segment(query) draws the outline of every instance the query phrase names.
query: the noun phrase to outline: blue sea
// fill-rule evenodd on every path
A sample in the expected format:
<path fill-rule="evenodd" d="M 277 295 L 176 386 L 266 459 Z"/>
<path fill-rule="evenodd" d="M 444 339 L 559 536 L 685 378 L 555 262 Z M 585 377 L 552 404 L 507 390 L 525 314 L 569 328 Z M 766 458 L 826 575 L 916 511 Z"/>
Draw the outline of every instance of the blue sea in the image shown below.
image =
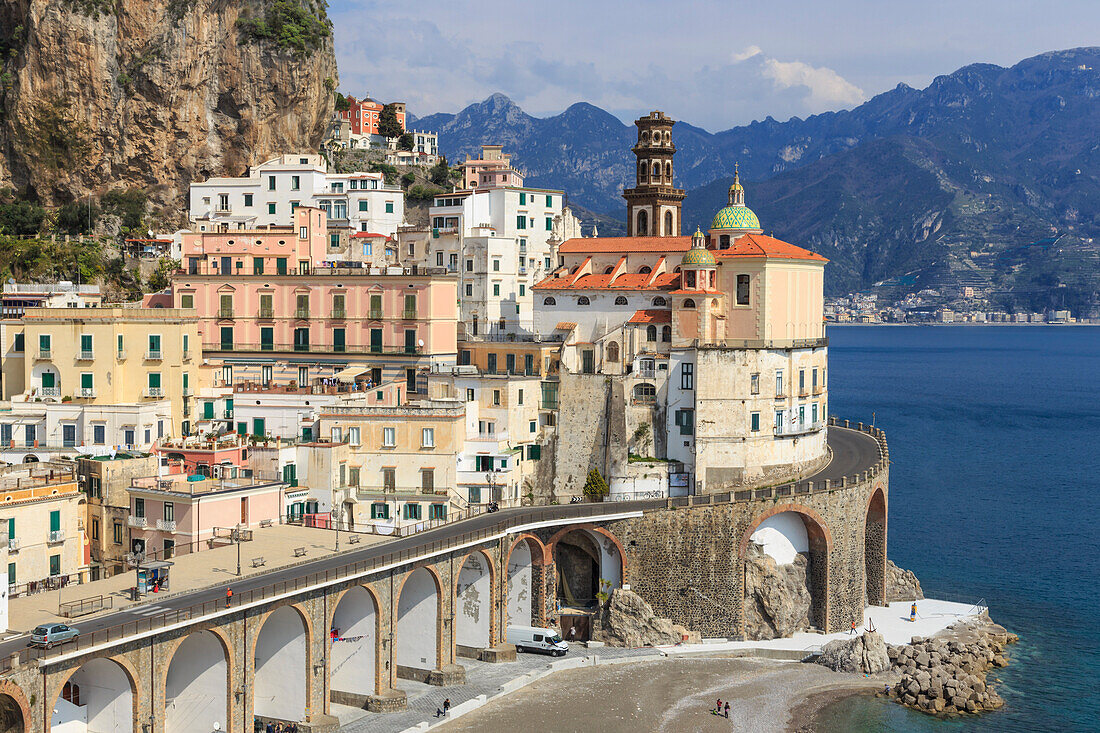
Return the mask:
<path fill-rule="evenodd" d="M 888 550 L 891 560 L 917 573 L 927 596 L 970 603 L 985 599 L 993 619 L 1019 635 L 1009 667 L 990 673 L 1007 704 L 1003 710 L 977 718 L 942 722 L 882 700 L 860 697 L 834 703 L 821 713 L 821 731 L 1071 731 L 1100 729 L 1100 328 L 1007 326 L 903 327 L 830 326 L 830 412 L 837 417 L 874 422 L 886 432 L 892 459 L 889 504 Z"/>

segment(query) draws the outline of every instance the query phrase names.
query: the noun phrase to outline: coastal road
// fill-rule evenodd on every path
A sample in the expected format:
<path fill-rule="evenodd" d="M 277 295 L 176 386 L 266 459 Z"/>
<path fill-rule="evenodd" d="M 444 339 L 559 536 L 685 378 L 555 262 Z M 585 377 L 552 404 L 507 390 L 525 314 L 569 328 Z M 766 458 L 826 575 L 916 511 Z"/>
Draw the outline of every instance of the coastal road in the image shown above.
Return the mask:
<path fill-rule="evenodd" d="M 85 620 L 75 619 L 73 623 L 85 636 L 95 631 L 137 621 L 143 621 L 162 613 L 185 609 L 198 604 L 225 599 L 226 587 L 232 587 L 237 601 L 247 592 L 364 560 L 375 560 L 407 550 L 428 550 L 434 543 L 456 539 L 467 533 L 495 528 L 500 529 L 535 522 L 581 517 L 597 511 L 604 514 L 655 509 L 666 506 L 663 499 L 595 504 L 585 503 L 504 509 L 421 532 L 415 535 L 344 552 L 274 571 L 171 596 Z M 827 479 L 834 480 L 869 469 L 879 458 L 878 444 L 872 436 L 853 430 L 829 427 L 828 443 L 832 453 L 832 461 L 816 474 L 806 478 L 816 483 Z M 0 659 L 26 648 L 28 636 L 24 634 L 0 643 Z M 54 655 L 73 649 L 72 644 L 52 650 Z"/>

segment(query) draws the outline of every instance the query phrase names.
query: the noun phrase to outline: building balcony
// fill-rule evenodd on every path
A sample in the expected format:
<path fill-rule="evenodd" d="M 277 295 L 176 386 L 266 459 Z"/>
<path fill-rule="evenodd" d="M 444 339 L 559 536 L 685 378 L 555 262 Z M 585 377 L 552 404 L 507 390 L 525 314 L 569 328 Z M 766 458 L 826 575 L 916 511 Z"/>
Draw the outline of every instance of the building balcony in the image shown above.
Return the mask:
<path fill-rule="evenodd" d="M 221 319 L 234 319 L 234 312 L 232 308 L 220 308 L 217 316 Z"/>
<path fill-rule="evenodd" d="M 330 318 L 333 320 L 342 320 L 346 319 L 346 309 L 334 309 L 331 311 Z"/>
<path fill-rule="evenodd" d="M 96 391 L 94 387 L 81 387 L 79 390 L 79 397 L 84 398 L 96 398 Z"/>
<path fill-rule="evenodd" d="M 94 360 L 94 352 L 91 350 L 81 350 L 78 354 L 77 359 L 81 361 L 90 361 Z"/>
<path fill-rule="evenodd" d="M 162 360 L 163 356 L 161 350 L 157 349 L 158 350 L 147 350 L 145 353 L 145 360 L 154 361 L 158 361 Z"/>
<path fill-rule="evenodd" d="M 182 350 L 182 360 L 186 362 L 192 360 L 192 352 L 189 350 Z"/>
<path fill-rule="evenodd" d="M 295 310 L 295 318 L 298 319 L 306 320 L 310 318 L 310 313 L 309 309 L 299 308 Z"/>
<path fill-rule="evenodd" d="M 165 396 L 164 387 L 158 387 L 148 386 L 145 391 L 145 396 L 151 398 L 162 398 Z"/>
<path fill-rule="evenodd" d="M 60 387 L 55 386 L 53 387 L 42 387 L 41 392 L 42 396 L 47 397 L 61 398 L 61 391 Z"/>
<path fill-rule="evenodd" d="M 119 349 L 116 354 L 117 361 L 122 361 L 126 360 L 127 356 L 127 352 L 123 349 Z"/>
<path fill-rule="evenodd" d="M 231 420 L 233 418 L 234 414 L 233 410 L 228 409 L 223 411 L 223 419 L 227 420 Z"/>
<path fill-rule="evenodd" d="M 157 530 L 167 532 L 176 532 L 176 522 L 172 520 L 159 519 L 155 521 Z"/>
<path fill-rule="evenodd" d="M 54 531 L 50 531 L 47 536 L 47 544 L 59 544 L 65 541 L 65 530 L 56 530 Z"/>
<path fill-rule="evenodd" d="M 219 350 L 224 351 L 234 351 L 234 343 L 231 341 L 222 341 L 219 345 Z"/>
<path fill-rule="evenodd" d="M 142 528 L 142 529 L 147 527 L 147 521 L 146 517 L 138 517 L 132 515 L 128 517 L 128 526 L 135 528 Z"/>
<path fill-rule="evenodd" d="M 7 541 L 7 548 L 10 553 L 18 552 L 20 548 L 20 542 L 18 538 L 13 537 L 9 537 Z"/>
<path fill-rule="evenodd" d="M 36 356 L 36 360 L 50 360 L 52 357 L 52 349 L 39 349 Z"/>
<path fill-rule="evenodd" d="M 236 342 L 229 344 L 215 343 L 203 343 L 204 352 L 226 352 L 313 353 L 323 354 L 328 353 L 355 354 L 404 355 L 419 355 L 425 353 L 426 347 L 415 346 L 401 346 L 357 344 L 314 344 L 260 343 L 246 343 Z"/>
<path fill-rule="evenodd" d="M 633 374 L 639 378 L 652 379 L 656 378 L 656 369 L 637 369 Z"/>
<path fill-rule="evenodd" d="M 274 319 L 274 308 L 259 308 L 258 318 L 268 320 Z"/>
<path fill-rule="evenodd" d="M 817 422 L 793 423 L 774 426 L 774 433 L 776 437 L 787 437 L 807 434 L 819 431 L 824 428 L 825 424 L 822 420 Z"/>
<path fill-rule="evenodd" d="M 379 309 L 371 309 L 368 314 L 368 318 L 372 320 L 381 320 L 383 317 L 383 311 Z"/>
<path fill-rule="evenodd" d="M 813 396 L 817 396 L 824 393 L 824 385 L 814 385 L 812 389 Z"/>

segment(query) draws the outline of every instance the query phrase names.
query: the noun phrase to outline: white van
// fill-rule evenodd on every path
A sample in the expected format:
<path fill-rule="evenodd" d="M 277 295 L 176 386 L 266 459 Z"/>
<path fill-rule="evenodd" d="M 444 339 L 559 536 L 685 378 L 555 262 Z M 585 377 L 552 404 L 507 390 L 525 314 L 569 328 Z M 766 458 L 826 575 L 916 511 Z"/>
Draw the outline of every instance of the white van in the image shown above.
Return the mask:
<path fill-rule="evenodd" d="M 507 642 L 514 645 L 517 652 L 527 651 L 548 653 L 557 656 L 564 656 L 569 648 L 567 644 L 557 632 L 551 629 L 525 626 L 508 626 L 507 631 Z"/>

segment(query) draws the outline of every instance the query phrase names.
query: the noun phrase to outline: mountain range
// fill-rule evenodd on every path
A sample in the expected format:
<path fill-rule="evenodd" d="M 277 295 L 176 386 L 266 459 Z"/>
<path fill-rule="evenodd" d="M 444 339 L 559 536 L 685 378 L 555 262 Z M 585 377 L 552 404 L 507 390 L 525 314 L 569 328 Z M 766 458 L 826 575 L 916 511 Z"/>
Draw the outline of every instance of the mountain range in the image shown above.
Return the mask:
<path fill-rule="evenodd" d="M 1100 272 L 1092 240 L 1100 231 L 1100 47 L 1048 52 L 1007 67 L 977 63 L 939 77 L 923 90 L 901 84 L 855 108 L 781 122 L 770 118 L 713 134 L 682 120 L 674 127 L 677 184 L 690 190 L 684 206 L 685 229 L 708 225 L 710 215 L 723 204 L 734 163 L 739 163 L 748 201 L 767 232 L 822 253 L 832 259 L 826 286 L 833 293 L 864 289 L 878 283 L 911 289 L 972 284 L 994 294 L 1006 307 L 1041 307 L 1056 297 L 1083 307 L 1099 302 Z M 585 218 L 600 220 L 601 235 L 626 211 L 619 192 L 633 177 L 634 128 L 598 107 L 581 102 L 550 118 L 530 117 L 504 95 L 496 94 L 455 114 L 435 114 L 415 121 L 417 128 L 438 130 L 442 150 L 453 162 L 487 143 L 503 144 L 532 185 L 562 188 Z"/>

